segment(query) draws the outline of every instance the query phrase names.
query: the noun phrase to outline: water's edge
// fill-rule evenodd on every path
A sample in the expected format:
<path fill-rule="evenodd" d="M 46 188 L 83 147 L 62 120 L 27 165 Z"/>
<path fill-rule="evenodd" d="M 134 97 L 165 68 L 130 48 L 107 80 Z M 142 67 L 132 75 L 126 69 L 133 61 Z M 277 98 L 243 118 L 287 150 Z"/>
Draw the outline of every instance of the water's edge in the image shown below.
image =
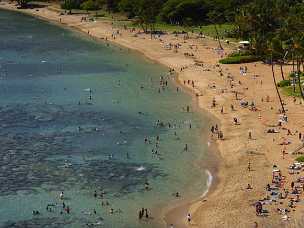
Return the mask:
<path fill-rule="evenodd" d="M 212 144 L 208 149 L 207 153 L 208 159 L 200 161 L 194 161 L 202 167 L 202 171 L 206 172 L 208 177 L 207 182 L 207 188 L 198 199 L 187 199 L 177 203 L 171 202 L 169 207 L 164 208 L 161 212 L 160 218 L 164 219 L 164 227 L 166 224 L 170 224 L 174 215 L 174 221 L 182 225 L 183 219 L 186 216 L 179 216 L 180 211 L 184 212 L 188 210 L 191 205 L 200 201 L 208 197 L 209 194 L 212 193 L 218 184 L 218 179 L 217 175 L 220 164 L 218 156 L 219 156 L 217 145 Z M 20 11 L 16 9 L 12 9 L 4 8 L 0 6 L 0 10 L 9 10 L 20 13 L 25 14 L 64 28 L 80 33 L 93 39 L 96 41 L 104 44 L 106 42 L 92 35 L 88 36 L 87 33 L 82 30 L 79 27 L 67 24 L 60 23 L 52 19 L 38 15 L 33 14 L 30 12 Z M 177 80 L 174 82 L 182 87 L 184 92 L 185 92 L 192 97 L 192 100 L 195 105 L 195 111 L 204 113 L 205 121 L 209 122 L 218 122 L 215 117 L 211 115 L 211 114 L 208 110 L 200 108 L 197 103 L 196 97 L 191 88 L 185 87 L 181 81 L 181 77 L 177 72 Z M 124 44 L 118 41 L 112 42 L 111 40 L 107 40 L 114 45 L 123 47 L 128 49 L 135 53 L 138 53 L 148 59 L 156 63 L 165 66 L 166 68 L 170 67 L 164 63 L 141 51 Z M 208 129 L 204 129 L 201 134 L 200 138 L 208 139 Z M 181 219 L 180 223 L 176 221 L 177 217 L 180 221 Z"/>

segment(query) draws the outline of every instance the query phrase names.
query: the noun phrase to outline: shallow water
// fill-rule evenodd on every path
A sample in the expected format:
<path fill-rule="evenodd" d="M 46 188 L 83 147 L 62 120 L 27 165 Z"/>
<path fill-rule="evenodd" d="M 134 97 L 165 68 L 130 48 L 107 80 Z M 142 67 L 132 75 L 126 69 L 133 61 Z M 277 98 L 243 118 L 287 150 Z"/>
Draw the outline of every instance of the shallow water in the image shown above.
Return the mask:
<path fill-rule="evenodd" d="M 196 112 L 187 113 L 181 109 L 192 103 L 191 97 L 182 92 L 177 92 L 173 75 L 167 76 L 167 69 L 126 50 L 93 41 L 79 34 L 50 24 L 31 17 L 11 12 L 0 11 L 0 197 L 0 227 L 84 227 L 88 224 L 92 227 L 159 227 L 160 219 L 155 216 L 161 207 L 165 207 L 170 202 L 176 200 L 172 193 L 179 191 L 183 197 L 191 198 L 199 196 L 206 188 L 206 175 L 194 161 L 205 158 L 207 149 L 204 143 L 199 143 L 202 130 L 206 124 Z M 138 210 L 143 207 L 148 208 L 153 219 L 138 221 Z M 168 87 L 158 93 L 160 76 L 164 76 L 169 83 Z M 63 212 L 63 201 L 58 198 L 61 191 L 64 191 L 64 203 L 71 208 L 71 214 Z M 144 137 L 149 137 L 151 144 L 144 144 Z M 157 119 L 163 122 L 165 126 L 156 126 Z M 32 210 L 38 210 L 41 215 L 32 215 Z M 149 182 L 150 190 L 145 190 L 145 182 Z M 47 204 L 51 204 L 52 212 L 46 210 Z M 110 205 L 102 207 L 102 202 L 108 201 Z M 156 149 L 156 136 L 161 137 Z M 182 151 L 187 142 L 189 151 Z M 152 154 L 152 149 L 158 151 L 159 155 Z M 99 194 L 105 192 L 102 199 Z M 95 190 L 99 196 L 94 197 Z M 115 211 L 109 214 L 111 208 Z M 90 88 L 92 92 L 90 100 Z"/>

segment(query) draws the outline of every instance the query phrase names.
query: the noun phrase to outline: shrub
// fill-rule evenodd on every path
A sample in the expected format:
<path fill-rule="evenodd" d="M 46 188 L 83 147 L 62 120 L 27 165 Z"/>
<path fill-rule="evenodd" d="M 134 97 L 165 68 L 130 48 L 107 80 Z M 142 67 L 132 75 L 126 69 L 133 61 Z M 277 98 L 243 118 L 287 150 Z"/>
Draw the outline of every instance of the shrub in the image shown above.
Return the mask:
<path fill-rule="evenodd" d="M 291 72 L 293 73 L 290 73 L 289 77 L 292 78 L 297 78 L 298 77 L 297 73 Z M 304 77 L 304 73 L 300 73 L 300 77 L 303 78 Z"/>
<path fill-rule="evenodd" d="M 104 13 L 97 13 L 99 14 L 95 13 L 97 14 L 93 16 L 98 17 L 105 17 L 107 15 Z"/>
<path fill-rule="evenodd" d="M 219 62 L 222 64 L 234 64 L 247 63 L 259 61 L 260 59 L 259 57 L 250 55 L 243 56 L 237 55 L 239 56 L 228 57 L 220 60 Z"/>
<path fill-rule="evenodd" d="M 295 160 L 299 162 L 304 162 L 304 156 L 300 156 L 295 159 Z"/>
<path fill-rule="evenodd" d="M 244 56 L 248 56 L 252 55 L 251 51 L 247 50 L 243 50 L 245 51 L 239 51 L 233 52 L 227 56 L 229 57 Z"/>
<path fill-rule="evenodd" d="M 277 83 L 278 88 L 279 87 L 283 87 L 290 86 L 291 85 L 290 80 L 283 80 Z"/>
<path fill-rule="evenodd" d="M 90 10 L 97 10 L 98 8 L 94 1 L 93 0 L 90 0 L 83 2 L 80 6 L 81 9 L 89 11 Z"/>
<path fill-rule="evenodd" d="M 75 0 L 66 0 L 65 2 L 64 0 L 61 4 L 61 8 L 64 9 L 68 10 L 75 9 L 79 9 L 80 7 L 80 2 L 79 2 Z"/>

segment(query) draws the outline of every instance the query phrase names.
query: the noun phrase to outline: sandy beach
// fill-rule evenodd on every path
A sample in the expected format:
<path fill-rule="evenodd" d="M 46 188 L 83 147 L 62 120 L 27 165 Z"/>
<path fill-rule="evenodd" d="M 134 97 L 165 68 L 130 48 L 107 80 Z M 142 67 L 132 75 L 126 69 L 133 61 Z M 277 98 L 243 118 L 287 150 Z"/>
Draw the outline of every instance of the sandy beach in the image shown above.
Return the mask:
<path fill-rule="evenodd" d="M 216 50 L 218 43 L 210 38 L 199 38 L 194 34 L 190 34 L 190 38 L 184 39 L 183 35 L 177 36 L 170 34 L 152 38 L 147 34 L 141 34 L 120 28 L 113 28 L 111 22 L 100 19 L 96 21 L 82 21 L 81 18 L 86 15 L 61 15 L 57 12 L 47 7 L 37 9 L 29 9 L 17 10 L 15 4 L 0 2 L 0 8 L 27 13 L 49 21 L 79 30 L 93 37 L 131 49 L 140 52 L 148 58 L 175 70 L 178 74 L 179 83 L 192 91 L 195 101 L 199 107 L 213 116 L 213 125 L 218 125 L 223 134 L 223 139 L 218 139 L 217 135 L 209 136 L 208 141 L 211 151 L 217 159 L 208 166 L 213 176 L 213 183 L 207 195 L 192 202 L 187 202 L 177 207 L 173 206 L 165 211 L 163 217 L 167 224 L 174 224 L 174 227 L 245 227 L 303 227 L 304 223 L 301 217 L 304 209 L 302 192 L 300 196 L 300 201 L 295 203 L 295 207 L 289 207 L 288 219 L 283 218 L 282 214 L 278 213 L 278 208 L 287 208 L 291 196 L 264 205 L 268 212 L 268 216 L 257 216 L 254 205 L 257 201 L 266 197 L 266 185 L 272 183 L 272 176 L 274 165 L 279 169 L 284 177 L 283 189 L 287 189 L 291 192 L 291 182 L 295 182 L 301 173 L 289 174 L 289 167 L 297 156 L 291 153 L 302 144 L 297 134 L 304 131 L 304 123 L 302 119 L 304 112 L 304 106 L 298 97 L 295 102 L 292 97 L 282 96 L 287 109 L 288 122 L 283 123 L 283 127 L 277 127 L 280 116 L 278 112 L 280 105 L 273 81 L 271 70 L 271 66 L 261 63 L 254 63 L 239 65 L 224 65 L 218 64 L 218 60 L 224 55 L 230 52 L 236 47 L 232 44 L 224 45 L 225 53 L 220 53 Z M 247 107 L 240 107 L 240 100 L 250 103 L 254 102 L 256 109 L 252 110 Z M 279 66 L 275 66 L 275 71 L 278 82 L 281 78 Z M 240 66 L 249 68 L 246 74 L 240 75 Z M 291 66 L 284 66 L 285 76 L 291 71 Z M 186 220 L 187 213 L 191 213 L 192 221 L 188 224 Z M 279 133 L 266 133 L 269 128 L 276 129 Z M 169 44 L 178 46 L 178 48 L 168 48 Z M 234 124 L 233 118 L 237 118 L 238 123 Z M 291 142 L 284 146 L 286 140 Z M 253 137 L 249 139 L 249 131 Z M 281 154 L 285 149 L 285 156 Z M 214 99 L 215 106 L 211 105 Z M 251 189 L 246 188 L 250 185 Z"/>

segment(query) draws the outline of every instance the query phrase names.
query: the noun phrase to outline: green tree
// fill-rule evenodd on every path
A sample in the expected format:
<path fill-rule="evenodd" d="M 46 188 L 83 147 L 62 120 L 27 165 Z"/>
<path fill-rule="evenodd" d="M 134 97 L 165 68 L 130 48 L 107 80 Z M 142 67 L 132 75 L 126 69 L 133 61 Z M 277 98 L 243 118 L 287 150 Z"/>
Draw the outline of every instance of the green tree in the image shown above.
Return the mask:
<path fill-rule="evenodd" d="M 168 0 L 163 6 L 160 13 L 160 18 L 167 23 L 181 25 L 190 25 L 199 24 L 205 22 L 206 22 L 208 10 L 208 4 L 206 4 L 204 0 Z"/>
<path fill-rule="evenodd" d="M 99 8 L 97 4 L 93 0 L 90 0 L 83 2 L 80 7 L 81 9 L 89 11 L 90 10 L 97 10 Z"/>
<path fill-rule="evenodd" d="M 218 26 L 216 25 L 224 22 L 223 15 L 224 14 L 218 13 L 214 10 L 212 12 L 211 10 L 208 14 L 209 21 L 214 25 L 214 28 L 216 32 L 216 38 L 218 42 L 220 50 L 221 49 L 223 49 L 221 42 L 221 38 L 217 27 Z"/>
<path fill-rule="evenodd" d="M 139 24 L 140 24 L 144 31 L 144 32 L 148 32 L 148 28 L 150 27 L 150 30 L 152 36 L 152 34 L 155 26 L 154 25 L 156 21 L 156 18 L 160 11 L 163 1 L 161 0 L 156 0 L 152 1 L 148 0 L 138 0 L 136 5 L 136 9 L 135 11 L 137 16 L 137 20 Z"/>
<path fill-rule="evenodd" d="M 119 7 L 119 10 L 124 12 L 127 13 L 128 17 L 131 18 L 136 16 L 136 2 L 138 1 L 134 0 L 121 0 L 118 7 Z"/>
<path fill-rule="evenodd" d="M 269 48 L 270 54 L 271 67 L 273 80 L 275 87 L 279 100 L 282 110 L 283 113 L 285 113 L 285 109 L 284 106 L 280 93 L 278 89 L 277 83 L 274 70 L 273 54 L 273 48 L 271 47 Z"/>

